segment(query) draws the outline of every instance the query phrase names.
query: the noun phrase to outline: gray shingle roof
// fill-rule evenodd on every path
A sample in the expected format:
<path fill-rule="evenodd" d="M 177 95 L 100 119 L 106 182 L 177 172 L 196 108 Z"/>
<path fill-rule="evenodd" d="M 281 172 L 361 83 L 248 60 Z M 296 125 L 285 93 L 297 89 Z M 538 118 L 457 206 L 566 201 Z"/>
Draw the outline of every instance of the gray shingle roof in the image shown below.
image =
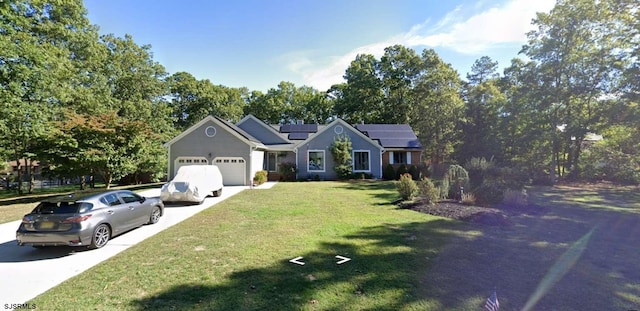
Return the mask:
<path fill-rule="evenodd" d="M 408 124 L 358 124 L 354 126 L 360 131 L 372 139 L 379 141 L 384 148 L 410 148 L 421 149 L 422 146 L 412 129 Z"/>

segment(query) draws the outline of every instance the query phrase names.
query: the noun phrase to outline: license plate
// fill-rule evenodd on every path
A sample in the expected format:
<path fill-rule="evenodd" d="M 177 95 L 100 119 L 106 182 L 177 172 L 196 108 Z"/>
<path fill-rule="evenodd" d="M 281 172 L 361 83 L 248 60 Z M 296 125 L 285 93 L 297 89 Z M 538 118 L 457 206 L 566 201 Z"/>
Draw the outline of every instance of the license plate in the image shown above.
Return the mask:
<path fill-rule="evenodd" d="M 54 222 L 48 221 L 44 221 L 46 222 L 41 222 L 39 226 L 40 229 L 50 229 L 54 228 L 55 224 Z"/>

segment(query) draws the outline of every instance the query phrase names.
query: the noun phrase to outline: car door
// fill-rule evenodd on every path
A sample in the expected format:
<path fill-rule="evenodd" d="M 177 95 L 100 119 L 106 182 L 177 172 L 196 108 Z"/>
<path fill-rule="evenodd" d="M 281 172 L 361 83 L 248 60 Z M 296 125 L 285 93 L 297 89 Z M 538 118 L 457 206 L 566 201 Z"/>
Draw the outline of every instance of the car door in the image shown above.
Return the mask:
<path fill-rule="evenodd" d="M 110 225 L 113 231 L 113 235 L 117 235 L 121 233 L 130 229 L 130 216 L 126 207 L 120 199 L 115 193 L 110 193 L 103 196 L 100 201 L 106 205 L 105 209 L 106 213 L 105 219 Z"/>
<path fill-rule="evenodd" d="M 144 204 L 142 201 L 142 197 L 132 192 L 127 191 L 123 191 L 118 193 L 118 194 L 126 206 L 129 212 L 130 218 L 130 225 L 132 228 L 137 227 L 144 224 L 148 222 L 151 212 L 148 204 Z"/>

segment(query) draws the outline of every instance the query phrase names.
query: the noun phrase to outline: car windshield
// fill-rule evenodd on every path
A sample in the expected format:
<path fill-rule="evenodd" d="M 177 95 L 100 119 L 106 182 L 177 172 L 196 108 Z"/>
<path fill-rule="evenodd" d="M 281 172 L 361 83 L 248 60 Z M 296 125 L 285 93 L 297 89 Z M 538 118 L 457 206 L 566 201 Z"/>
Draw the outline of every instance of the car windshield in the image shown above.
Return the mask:
<path fill-rule="evenodd" d="M 37 214 L 69 214 L 82 213 L 90 210 L 93 205 L 91 203 L 81 202 L 42 202 L 34 209 L 32 213 Z"/>

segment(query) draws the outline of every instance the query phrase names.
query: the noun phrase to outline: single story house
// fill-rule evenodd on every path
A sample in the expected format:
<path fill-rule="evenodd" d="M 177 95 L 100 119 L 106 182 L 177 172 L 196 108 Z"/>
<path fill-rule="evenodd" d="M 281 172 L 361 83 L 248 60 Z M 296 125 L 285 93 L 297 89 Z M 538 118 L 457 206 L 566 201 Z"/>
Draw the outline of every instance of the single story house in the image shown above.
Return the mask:
<path fill-rule="evenodd" d="M 335 179 L 337 176 L 333 169 L 334 163 L 330 148 L 333 141 L 339 136 L 348 136 L 352 144 L 352 163 L 354 173 L 362 172 L 381 179 L 384 166 L 390 163 L 395 165 L 408 164 L 419 164 L 421 156 L 422 147 L 412 129 L 407 124 L 365 124 L 351 125 L 339 118 L 326 125 L 296 123 L 298 124 L 270 125 L 249 114 L 235 125 L 218 117 L 208 116 L 192 126 L 165 144 L 168 151 L 168 179 L 173 178 L 181 165 L 207 165 L 214 164 L 220 167 L 225 185 L 249 185 L 257 171 L 264 170 L 269 172 L 270 179 L 277 179 L 279 164 L 288 163 L 295 165 L 297 169 L 297 178 Z"/>

